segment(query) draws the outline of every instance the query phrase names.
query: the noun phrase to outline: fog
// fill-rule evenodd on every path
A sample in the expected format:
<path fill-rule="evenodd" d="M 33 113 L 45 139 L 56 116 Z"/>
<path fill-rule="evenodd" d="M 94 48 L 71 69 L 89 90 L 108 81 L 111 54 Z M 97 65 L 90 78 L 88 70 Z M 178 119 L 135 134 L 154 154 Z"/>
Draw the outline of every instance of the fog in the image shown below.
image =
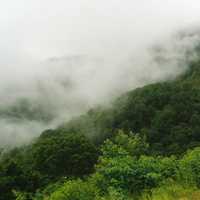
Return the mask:
<path fill-rule="evenodd" d="M 76 0 L 72 1 L 66 0 L 41 0 L 22 0 L 14 1 L 9 0 L 0 2 L 0 81 L 0 146 L 14 146 L 26 143 L 38 135 L 46 128 L 52 128 L 65 121 L 86 111 L 90 108 L 99 104 L 105 105 L 124 92 L 147 84 L 174 78 L 186 70 L 189 62 L 196 58 L 194 50 L 200 41 L 198 25 L 200 17 L 200 2 L 193 0 L 126 0 L 122 1 L 116 0 Z"/>

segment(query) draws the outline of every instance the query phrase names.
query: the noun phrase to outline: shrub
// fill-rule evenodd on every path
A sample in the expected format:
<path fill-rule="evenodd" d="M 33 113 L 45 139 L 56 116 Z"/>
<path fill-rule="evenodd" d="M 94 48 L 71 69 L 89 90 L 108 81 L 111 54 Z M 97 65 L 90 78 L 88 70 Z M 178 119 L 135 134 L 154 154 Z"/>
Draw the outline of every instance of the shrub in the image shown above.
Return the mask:
<path fill-rule="evenodd" d="M 187 184 L 194 184 L 198 186 L 199 188 L 200 184 L 200 147 L 198 147 L 193 150 L 189 151 L 186 154 L 180 162 L 179 178 Z"/>
<path fill-rule="evenodd" d="M 51 196 L 46 199 L 49 200 L 93 200 L 98 196 L 98 192 L 96 188 L 92 185 L 87 182 L 85 182 L 81 180 L 71 180 L 73 181 L 68 181 L 62 186 L 50 195 Z"/>

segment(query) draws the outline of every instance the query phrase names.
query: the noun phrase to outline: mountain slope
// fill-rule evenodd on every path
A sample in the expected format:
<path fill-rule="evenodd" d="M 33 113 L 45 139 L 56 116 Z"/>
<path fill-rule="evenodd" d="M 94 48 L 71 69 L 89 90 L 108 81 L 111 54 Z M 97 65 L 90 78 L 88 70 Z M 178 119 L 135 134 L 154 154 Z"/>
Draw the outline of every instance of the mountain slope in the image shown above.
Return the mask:
<path fill-rule="evenodd" d="M 119 129 L 123 129 L 135 133 L 139 133 L 146 137 L 152 148 L 151 148 L 154 153 L 163 154 L 178 154 L 183 152 L 189 148 L 197 146 L 200 144 L 200 62 L 193 62 L 190 66 L 186 73 L 182 75 L 175 80 L 171 81 L 158 83 L 150 85 L 128 92 L 116 100 L 110 108 L 100 108 L 91 109 L 87 114 L 73 120 L 59 127 L 57 131 L 61 130 L 67 132 L 81 133 L 91 138 L 98 143 L 111 136 Z"/>
<path fill-rule="evenodd" d="M 82 195 L 82 192 L 76 193 L 77 178 L 93 178 L 99 188 L 103 187 L 105 183 L 109 186 L 119 186 L 126 189 L 130 186 L 130 193 L 137 186 L 143 186 L 141 192 L 145 189 L 149 189 L 157 187 L 162 181 L 166 182 L 169 178 L 176 181 L 180 171 L 188 181 L 192 171 L 194 180 L 199 183 L 196 174 L 200 174 L 199 167 L 199 147 L 182 160 L 182 154 L 187 155 L 186 151 L 200 145 L 200 62 L 195 62 L 190 65 L 187 72 L 180 76 L 175 80 L 148 85 L 129 92 L 116 99 L 110 107 L 97 107 L 88 111 L 86 114 L 81 116 L 61 125 L 57 129 L 44 131 L 37 139 L 30 144 L 24 147 L 16 148 L 6 153 L 0 149 L 0 200 L 11 200 L 15 199 L 16 191 L 20 191 L 18 199 L 43 199 L 50 194 L 58 189 L 58 200 L 60 197 L 60 192 L 58 188 L 66 181 L 66 188 L 70 187 L 71 180 L 75 180 L 75 186 L 72 187 L 69 193 Z M 43 191 L 41 198 L 37 193 L 38 190 Z M 84 189 L 91 186 L 84 182 Z M 171 157 L 168 156 L 175 155 L 181 158 Z M 133 185 L 129 184 L 130 180 Z M 181 170 L 177 171 L 182 166 Z"/>

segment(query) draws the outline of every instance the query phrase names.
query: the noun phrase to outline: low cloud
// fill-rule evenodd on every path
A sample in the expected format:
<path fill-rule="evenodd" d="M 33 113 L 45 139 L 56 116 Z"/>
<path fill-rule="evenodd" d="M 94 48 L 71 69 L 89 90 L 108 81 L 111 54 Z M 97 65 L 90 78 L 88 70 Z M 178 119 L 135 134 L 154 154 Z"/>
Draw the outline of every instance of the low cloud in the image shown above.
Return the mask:
<path fill-rule="evenodd" d="M 127 91 L 147 84 L 174 78 L 186 70 L 189 62 L 197 57 L 195 50 L 199 44 L 200 37 L 199 30 L 195 25 L 198 24 L 200 4 L 196 1 L 178 0 L 171 0 L 163 2 L 159 0 L 143 1 L 101 1 L 77 0 L 73 2 L 65 1 L 58 2 L 54 1 L 30 1 L 21 0 L 11 4 L 7 1 L 0 7 L 1 25 L 0 51 L 1 55 L 0 62 L 0 128 L 0 146 L 13 146 L 25 143 L 36 137 L 46 128 L 52 128 L 65 121 L 86 111 L 90 108 L 99 104 L 108 104 L 114 98 Z"/>

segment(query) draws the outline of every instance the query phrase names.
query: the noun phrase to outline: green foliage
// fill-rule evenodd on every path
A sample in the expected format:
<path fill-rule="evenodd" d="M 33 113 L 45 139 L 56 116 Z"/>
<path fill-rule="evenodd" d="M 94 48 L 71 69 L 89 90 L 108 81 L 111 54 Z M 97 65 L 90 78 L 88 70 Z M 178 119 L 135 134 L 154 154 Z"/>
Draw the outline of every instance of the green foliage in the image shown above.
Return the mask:
<path fill-rule="evenodd" d="M 23 192 L 13 191 L 13 192 L 15 196 L 16 200 L 31 200 L 32 199 L 32 195 L 29 193 Z"/>
<path fill-rule="evenodd" d="M 85 180 L 69 180 L 55 184 L 50 184 L 46 189 L 41 192 L 37 192 L 34 196 L 33 200 L 64 200 L 71 199 L 76 200 L 81 199 L 106 200 L 141 200 L 162 200 L 160 199 L 172 200 L 184 198 L 187 200 L 197 200 L 200 194 L 196 186 L 198 186 L 199 160 L 200 150 L 197 148 L 187 153 L 184 157 L 179 160 L 173 156 L 169 157 L 153 156 L 145 155 L 135 156 L 134 153 L 130 147 L 130 140 L 133 147 L 138 146 L 135 144 L 141 144 L 141 139 L 138 139 L 139 136 L 136 137 L 124 135 L 121 130 L 112 140 L 106 140 L 101 148 L 101 153 L 95 172 Z M 195 178 L 194 181 L 186 181 L 188 177 Z M 24 199 L 24 193 L 20 193 L 19 197 Z"/>
<path fill-rule="evenodd" d="M 24 192 L 33 193 L 38 189 L 43 187 L 53 182 L 62 177 L 77 177 L 84 176 L 92 172 L 95 163 L 97 159 L 98 153 L 97 148 L 87 139 L 83 136 L 76 134 L 67 134 L 67 133 L 59 135 L 55 134 L 54 132 L 48 131 L 48 133 L 46 132 L 36 141 L 30 146 L 26 147 L 18 148 L 14 149 L 3 155 L 0 161 L 0 200 L 9 200 L 14 198 L 13 190 Z"/>
<path fill-rule="evenodd" d="M 84 182 L 80 180 L 76 180 L 72 181 L 67 181 L 64 185 L 50 195 L 50 197 L 45 198 L 48 200 L 94 200 L 98 195 L 98 193 L 95 187 L 86 182 Z"/>
<path fill-rule="evenodd" d="M 132 182 L 132 170 L 134 166 L 134 160 L 128 155 L 120 156 L 122 155 L 120 155 L 112 158 L 105 158 L 101 157 L 100 162 L 97 166 L 96 172 L 93 177 L 94 180 L 96 184 L 101 190 L 103 192 L 107 192 L 108 186 L 118 189 L 130 190 L 129 189 Z"/>
<path fill-rule="evenodd" d="M 88 140 L 84 136 L 76 134 L 64 134 L 57 136 L 53 134 L 46 137 L 41 137 L 37 142 L 32 145 L 31 155 L 33 159 L 33 168 L 38 171 L 49 176 L 55 177 L 66 176 L 82 176 L 87 174 L 91 172 L 95 163 L 97 159 L 97 150 L 93 144 Z"/>
<path fill-rule="evenodd" d="M 75 118 L 68 122 L 63 124 L 57 129 L 58 131 L 71 132 L 81 134 L 86 136 L 92 139 L 97 144 L 101 144 L 104 140 L 112 135 L 114 129 L 113 124 L 113 116 L 114 118 L 113 110 L 109 108 L 97 107 L 96 108 L 90 109 L 85 115 L 81 115 L 80 117 Z"/>
<path fill-rule="evenodd" d="M 199 188 L 200 186 L 200 147 L 198 147 L 193 150 L 189 151 L 180 161 L 180 166 L 179 175 L 182 181 L 186 182 L 188 184 L 193 184 L 198 186 Z"/>
<path fill-rule="evenodd" d="M 151 193 L 144 193 L 140 199 L 141 200 L 199 200 L 200 198 L 200 192 L 197 188 L 191 187 L 186 187 L 173 182 L 169 183 L 171 184 L 166 184 L 162 186 L 152 190 Z"/>
<path fill-rule="evenodd" d="M 115 188 L 117 190 L 122 190 L 127 192 L 136 193 L 140 193 L 146 189 L 150 189 L 159 185 L 163 181 L 167 180 L 169 178 L 175 178 L 178 166 L 177 161 L 174 157 L 168 157 L 164 158 L 160 157 L 140 156 L 138 160 L 134 153 L 132 147 L 130 152 L 130 143 L 126 141 L 130 140 L 134 147 L 136 143 L 140 144 L 141 140 L 138 140 L 138 135 L 133 142 L 133 136 L 128 139 L 120 133 L 114 140 L 118 142 L 118 145 L 109 140 L 105 141 L 105 142 L 101 149 L 102 153 L 102 156 L 100 156 L 99 161 L 96 167 L 96 173 L 92 176 L 92 180 L 103 193 L 107 193 L 109 187 Z"/>
<path fill-rule="evenodd" d="M 127 134 L 123 130 L 119 130 L 119 131 L 115 137 L 114 138 L 113 142 L 126 150 L 130 155 L 138 157 L 141 155 L 143 155 L 147 154 L 149 149 L 149 145 L 146 141 L 146 139 L 141 137 L 140 134 L 135 134 L 131 132 Z"/>
<path fill-rule="evenodd" d="M 131 198 L 129 198 L 127 194 L 125 194 L 121 191 L 119 191 L 111 187 L 111 188 L 108 189 L 108 194 L 104 196 L 97 198 L 97 200 L 131 200 Z"/>

